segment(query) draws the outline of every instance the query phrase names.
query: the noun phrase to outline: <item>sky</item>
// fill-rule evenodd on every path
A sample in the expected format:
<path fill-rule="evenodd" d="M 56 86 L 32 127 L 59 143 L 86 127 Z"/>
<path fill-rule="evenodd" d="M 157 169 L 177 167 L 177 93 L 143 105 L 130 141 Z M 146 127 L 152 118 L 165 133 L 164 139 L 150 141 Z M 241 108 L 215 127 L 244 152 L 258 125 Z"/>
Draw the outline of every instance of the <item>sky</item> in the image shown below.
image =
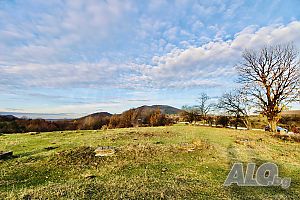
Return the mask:
<path fill-rule="evenodd" d="M 50 0 L 0 0 L 0 114 L 13 114 L 17 116 L 52 118 L 73 118 L 96 112 L 107 111 L 113 113 L 119 113 L 127 109 L 143 105 L 165 104 L 180 108 L 184 105 L 195 105 L 200 93 L 205 92 L 215 100 L 225 92 L 237 87 L 235 66 L 241 61 L 241 55 L 244 49 L 256 49 L 268 45 L 292 42 L 300 49 L 300 0 L 176 0 L 172 1 L 160 0 L 139 1 L 135 0 Z M 299 103 L 294 103 L 291 108 L 300 109 Z"/>

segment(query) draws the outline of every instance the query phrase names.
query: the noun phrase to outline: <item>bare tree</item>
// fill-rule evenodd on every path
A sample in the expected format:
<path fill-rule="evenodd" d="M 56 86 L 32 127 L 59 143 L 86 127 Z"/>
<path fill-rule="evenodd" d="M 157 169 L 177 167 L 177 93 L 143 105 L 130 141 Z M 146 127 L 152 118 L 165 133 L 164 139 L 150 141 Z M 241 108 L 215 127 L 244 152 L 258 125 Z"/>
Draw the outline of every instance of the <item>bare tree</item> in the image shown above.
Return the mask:
<path fill-rule="evenodd" d="M 238 66 L 238 70 L 240 77 L 240 82 L 244 84 L 245 88 L 245 92 L 253 97 L 253 101 L 259 109 L 263 115 L 267 116 L 272 132 L 276 130 L 276 126 L 279 119 L 279 115 L 289 102 L 299 101 L 299 66 L 298 53 L 293 45 L 289 44 L 285 45 L 280 45 L 265 47 L 259 51 L 247 50 L 243 53 L 243 62 Z"/>
<path fill-rule="evenodd" d="M 211 109 L 212 105 L 213 104 L 208 104 L 208 102 L 210 98 L 206 93 L 201 93 L 199 98 L 198 99 L 199 105 L 197 106 L 199 113 L 199 114 L 202 118 L 206 119 L 207 115 Z"/>
<path fill-rule="evenodd" d="M 223 110 L 230 115 L 234 115 L 235 119 L 235 127 L 237 128 L 239 122 L 243 123 L 247 128 L 247 129 L 251 129 L 251 123 L 249 119 L 250 109 L 251 111 L 251 105 L 247 97 L 239 90 L 237 90 L 230 92 L 226 93 L 221 96 L 217 105 L 217 109 L 218 108 Z"/>

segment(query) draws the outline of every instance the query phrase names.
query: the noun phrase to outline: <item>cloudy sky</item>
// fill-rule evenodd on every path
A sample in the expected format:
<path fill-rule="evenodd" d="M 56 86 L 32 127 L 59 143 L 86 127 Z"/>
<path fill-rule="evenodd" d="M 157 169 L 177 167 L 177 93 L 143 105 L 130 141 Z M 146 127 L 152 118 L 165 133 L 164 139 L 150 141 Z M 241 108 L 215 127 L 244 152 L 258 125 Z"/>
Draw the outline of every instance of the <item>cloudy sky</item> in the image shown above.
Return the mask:
<path fill-rule="evenodd" d="M 300 0 L 179 0 L 175 1 L 159 0 L 144 1 L 116 0 L 0 0 L 0 113 L 10 113 L 21 116 L 56 118 L 70 118 L 100 111 L 118 113 L 126 109 L 142 105 L 166 104 L 178 107 L 187 104 L 194 104 L 200 92 L 206 92 L 214 98 L 235 87 L 236 72 L 233 67 L 241 60 L 241 52 L 246 48 L 258 48 L 264 45 L 291 42 L 300 48 Z M 293 108 L 300 109 L 299 105 L 294 103 Z"/>

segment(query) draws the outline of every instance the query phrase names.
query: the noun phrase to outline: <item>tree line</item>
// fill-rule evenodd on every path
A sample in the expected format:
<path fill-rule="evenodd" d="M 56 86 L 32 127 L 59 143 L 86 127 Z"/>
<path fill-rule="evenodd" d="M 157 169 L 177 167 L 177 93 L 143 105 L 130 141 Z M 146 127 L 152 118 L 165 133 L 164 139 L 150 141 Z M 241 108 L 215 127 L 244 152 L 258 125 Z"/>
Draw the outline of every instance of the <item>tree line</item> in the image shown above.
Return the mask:
<path fill-rule="evenodd" d="M 64 120 L 50 121 L 43 119 L 34 119 L 18 118 L 10 116 L 0 116 L 0 133 L 15 133 L 38 132 L 49 132 L 53 131 L 76 130 L 94 130 L 104 128 L 125 128 L 139 126 L 159 126 L 170 125 L 174 123 L 173 118 L 167 116 L 166 114 L 162 113 L 160 109 L 143 111 L 143 113 L 138 109 L 131 109 L 126 111 L 121 114 L 109 115 L 92 115 L 78 119 L 72 120 Z"/>

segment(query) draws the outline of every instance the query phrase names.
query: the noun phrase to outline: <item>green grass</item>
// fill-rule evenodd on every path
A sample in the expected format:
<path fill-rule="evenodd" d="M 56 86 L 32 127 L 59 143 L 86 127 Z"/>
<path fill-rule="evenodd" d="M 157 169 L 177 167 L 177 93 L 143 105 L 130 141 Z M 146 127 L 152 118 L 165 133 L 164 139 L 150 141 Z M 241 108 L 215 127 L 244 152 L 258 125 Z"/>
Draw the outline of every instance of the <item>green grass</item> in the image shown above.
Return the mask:
<path fill-rule="evenodd" d="M 99 131 L 73 131 L 42 133 L 36 135 L 22 134 L 0 135 L 0 151 L 13 150 L 15 158 L 0 161 L 0 199 L 116 199 L 120 198 L 141 199 L 281 199 L 297 199 L 300 195 L 300 143 L 285 142 L 272 137 L 267 133 L 260 131 L 246 131 L 206 127 L 184 126 L 173 126 L 169 127 L 158 127 L 118 129 Z M 291 186 L 288 190 L 280 187 L 240 187 L 234 186 L 222 187 L 233 162 L 255 162 L 260 164 L 269 161 L 278 164 L 281 177 L 289 177 L 293 180 Z M 116 156 L 106 157 L 94 157 L 94 149 L 99 146 L 113 146 L 117 148 Z M 253 142 L 247 144 L 239 144 L 234 141 L 247 138 Z M 56 147 L 47 151 L 46 147 Z M 187 151 L 191 148 L 195 151 Z"/>

